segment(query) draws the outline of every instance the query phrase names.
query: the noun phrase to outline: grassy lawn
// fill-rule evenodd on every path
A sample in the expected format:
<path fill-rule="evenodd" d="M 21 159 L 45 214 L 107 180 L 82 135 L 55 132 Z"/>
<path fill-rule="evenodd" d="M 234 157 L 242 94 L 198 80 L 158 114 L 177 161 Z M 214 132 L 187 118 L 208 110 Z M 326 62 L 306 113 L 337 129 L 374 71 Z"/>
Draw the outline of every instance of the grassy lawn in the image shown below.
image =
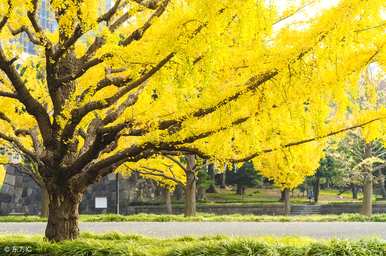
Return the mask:
<path fill-rule="evenodd" d="M 242 215 L 238 214 L 228 215 L 218 215 L 201 213 L 194 217 L 185 217 L 182 215 L 164 215 L 148 214 L 126 215 L 107 214 L 93 215 L 80 215 L 80 221 L 85 222 L 107 222 L 111 221 L 116 222 L 132 222 L 136 221 L 151 222 L 166 222 L 170 221 L 183 222 L 200 221 L 219 222 L 287 222 L 330 222 L 334 221 L 351 222 L 355 221 L 358 222 L 386 222 L 386 214 L 375 214 L 371 217 L 367 217 L 359 214 L 324 215 L 308 215 L 286 216 L 274 216 Z M 0 216 L 0 222 L 46 222 L 46 219 L 38 216 Z"/>
<path fill-rule="evenodd" d="M 115 233 L 108 233 L 101 235 L 97 235 L 90 233 L 82 233 L 80 239 L 73 241 L 68 241 L 61 243 L 50 243 L 46 241 L 40 236 L 0 236 L 0 255 L 41 255 L 52 256 L 56 255 L 81 256 L 91 255 L 96 256 L 108 255 L 147 256 L 248 256 L 256 255 L 267 256 L 296 256 L 351 255 L 376 256 L 385 255 L 386 251 L 386 245 L 385 241 L 375 239 L 351 241 L 347 240 L 314 240 L 309 238 L 293 237 L 286 237 L 232 238 L 223 236 L 201 237 L 185 237 L 170 239 L 161 239 L 151 238 L 135 235 L 127 235 Z M 14 250 L 14 254 L 6 252 Z"/>
<path fill-rule="evenodd" d="M 241 196 L 236 194 L 234 190 L 228 189 L 218 189 L 218 193 L 208 193 L 206 202 L 219 203 L 230 203 L 235 202 L 254 203 L 278 203 L 280 196 L 280 190 L 276 188 L 257 189 L 255 188 L 247 188 L 245 195 Z M 339 195 L 343 198 L 338 198 L 338 190 L 321 190 L 319 198 L 319 204 L 334 203 L 361 202 L 362 193 L 358 193 L 359 200 L 353 200 L 350 192 L 347 191 Z M 298 190 L 294 190 L 291 194 L 291 202 L 298 204 L 306 204 L 310 203 L 305 193 L 303 194 Z"/>

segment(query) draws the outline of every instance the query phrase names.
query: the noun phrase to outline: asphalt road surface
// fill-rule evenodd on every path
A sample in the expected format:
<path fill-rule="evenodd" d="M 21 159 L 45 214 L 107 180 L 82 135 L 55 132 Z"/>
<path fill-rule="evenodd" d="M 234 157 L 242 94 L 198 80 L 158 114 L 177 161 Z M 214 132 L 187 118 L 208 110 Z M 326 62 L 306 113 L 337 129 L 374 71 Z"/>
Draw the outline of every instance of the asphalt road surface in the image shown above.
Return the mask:
<path fill-rule="evenodd" d="M 289 222 L 285 223 L 273 222 L 99 222 L 95 223 L 83 222 L 79 224 L 82 231 L 101 233 L 116 231 L 116 232 L 142 234 L 146 236 L 161 237 L 169 237 L 195 235 L 194 236 L 210 235 L 249 236 L 307 236 L 315 238 L 362 238 L 377 237 L 386 240 L 386 223 L 344 222 Z M 45 223 L 0 223 L 0 234 L 44 234 Z"/>

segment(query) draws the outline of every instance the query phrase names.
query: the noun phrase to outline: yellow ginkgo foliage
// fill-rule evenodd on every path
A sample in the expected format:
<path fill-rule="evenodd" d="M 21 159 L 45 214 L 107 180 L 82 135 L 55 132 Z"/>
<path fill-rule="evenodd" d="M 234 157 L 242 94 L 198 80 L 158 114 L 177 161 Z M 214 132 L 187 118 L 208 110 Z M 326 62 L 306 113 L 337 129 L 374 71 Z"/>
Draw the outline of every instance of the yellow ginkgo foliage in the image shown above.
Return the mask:
<path fill-rule="evenodd" d="M 279 162 L 268 174 L 276 178 L 274 171 L 289 161 L 288 178 L 282 178 L 286 182 L 308 174 L 315 162 L 305 162 L 304 167 L 296 163 L 304 144 L 314 141 L 322 146 L 325 137 L 339 134 L 349 129 L 371 125 L 378 127 L 384 126 L 386 115 L 385 105 L 381 105 L 375 109 L 356 107 L 362 93 L 359 84 L 364 70 L 371 64 L 376 64 L 381 75 L 384 71 L 385 61 L 384 13 L 386 4 L 381 0 L 364 1 L 360 0 L 320 1 L 289 1 L 290 5 L 278 6 L 281 1 L 231 0 L 115 0 L 107 10 L 105 0 L 0 0 L 0 139 L 10 147 L 15 147 L 37 166 L 37 171 L 49 194 L 51 204 L 46 233 L 48 239 L 57 241 L 76 238 L 78 234 L 78 206 L 82 195 L 90 184 L 124 166 L 168 152 L 197 155 L 223 163 L 263 157 L 262 153 L 268 153 Z M 384 129 L 376 128 L 370 137 L 384 136 Z M 51 24 L 43 23 L 39 15 L 44 12 Z M 320 157 L 319 148 L 312 153 Z"/>

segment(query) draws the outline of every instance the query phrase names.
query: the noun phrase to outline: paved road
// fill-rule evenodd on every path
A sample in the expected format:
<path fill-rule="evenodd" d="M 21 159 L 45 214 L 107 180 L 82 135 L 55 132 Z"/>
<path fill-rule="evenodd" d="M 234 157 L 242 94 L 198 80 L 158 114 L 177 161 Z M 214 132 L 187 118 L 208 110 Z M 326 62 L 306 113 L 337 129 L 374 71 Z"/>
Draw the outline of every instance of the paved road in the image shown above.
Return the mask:
<path fill-rule="evenodd" d="M 146 236 L 161 237 L 168 237 L 194 235 L 214 235 L 219 234 L 233 236 L 267 236 L 271 235 L 284 236 L 292 235 L 297 236 L 308 236 L 316 238 L 353 238 L 378 237 L 386 240 L 386 223 L 334 222 L 327 222 L 323 223 L 313 222 L 289 222 L 285 223 L 271 222 L 108 222 L 90 223 L 84 222 L 80 224 L 80 230 L 84 231 L 100 233 L 115 231 L 120 232 L 141 234 Z M 45 223 L 0 223 L 0 234 L 44 234 Z"/>

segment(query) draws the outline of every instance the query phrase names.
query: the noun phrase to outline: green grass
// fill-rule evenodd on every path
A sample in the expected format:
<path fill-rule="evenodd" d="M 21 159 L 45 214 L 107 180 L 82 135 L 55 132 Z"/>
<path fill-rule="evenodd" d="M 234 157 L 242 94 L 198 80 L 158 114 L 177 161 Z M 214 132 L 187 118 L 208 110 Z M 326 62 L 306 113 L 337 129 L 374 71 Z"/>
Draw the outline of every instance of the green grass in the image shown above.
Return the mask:
<path fill-rule="evenodd" d="M 93 215 L 80 215 L 80 221 L 85 222 L 132 222 L 136 221 L 151 222 L 163 222 L 174 221 L 181 222 L 198 221 L 221 222 L 233 221 L 246 222 L 292 222 L 296 221 L 309 222 L 330 222 L 334 221 L 351 222 L 355 221 L 358 222 L 386 222 L 386 214 L 375 214 L 371 217 L 367 217 L 359 214 L 324 215 L 308 215 L 286 216 L 250 215 L 232 214 L 234 215 L 218 215 L 201 213 L 194 217 L 185 217 L 182 215 L 164 215 L 148 214 L 126 215 L 107 214 Z M 0 222 L 44 222 L 47 220 L 38 216 L 0 216 Z"/>
<path fill-rule="evenodd" d="M 237 195 L 233 189 L 218 189 L 218 193 L 208 193 L 206 203 L 258 203 L 262 204 L 267 203 L 279 203 L 278 201 L 280 197 L 280 190 L 277 188 L 247 188 L 245 193 L 243 196 Z M 350 192 L 348 191 L 340 194 L 343 198 L 339 199 L 337 198 L 339 191 L 337 190 L 330 189 L 326 190 L 321 190 L 319 197 L 319 204 L 338 203 L 344 203 L 361 202 L 362 193 L 358 193 L 358 200 L 353 200 Z M 306 204 L 310 203 L 307 197 L 296 188 L 292 194 L 291 192 L 291 202 L 297 204 Z"/>
<path fill-rule="evenodd" d="M 151 238 L 135 235 L 128 235 L 116 233 L 108 233 L 101 235 L 97 235 L 90 233 L 82 233 L 79 239 L 74 241 L 68 241 L 61 243 L 50 243 L 46 241 L 40 236 L 0 236 L 0 255 L 29 255 L 62 256 L 118 256 L 122 255 L 129 256 L 255 256 L 343 256 L 377 256 L 386 255 L 386 245 L 385 241 L 376 239 L 356 240 L 314 240 L 309 238 L 293 237 L 281 237 L 233 238 L 222 236 L 200 237 L 184 237 L 169 239 L 161 239 Z M 5 253 L 10 250 L 15 250 L 15 253 Z"/>

